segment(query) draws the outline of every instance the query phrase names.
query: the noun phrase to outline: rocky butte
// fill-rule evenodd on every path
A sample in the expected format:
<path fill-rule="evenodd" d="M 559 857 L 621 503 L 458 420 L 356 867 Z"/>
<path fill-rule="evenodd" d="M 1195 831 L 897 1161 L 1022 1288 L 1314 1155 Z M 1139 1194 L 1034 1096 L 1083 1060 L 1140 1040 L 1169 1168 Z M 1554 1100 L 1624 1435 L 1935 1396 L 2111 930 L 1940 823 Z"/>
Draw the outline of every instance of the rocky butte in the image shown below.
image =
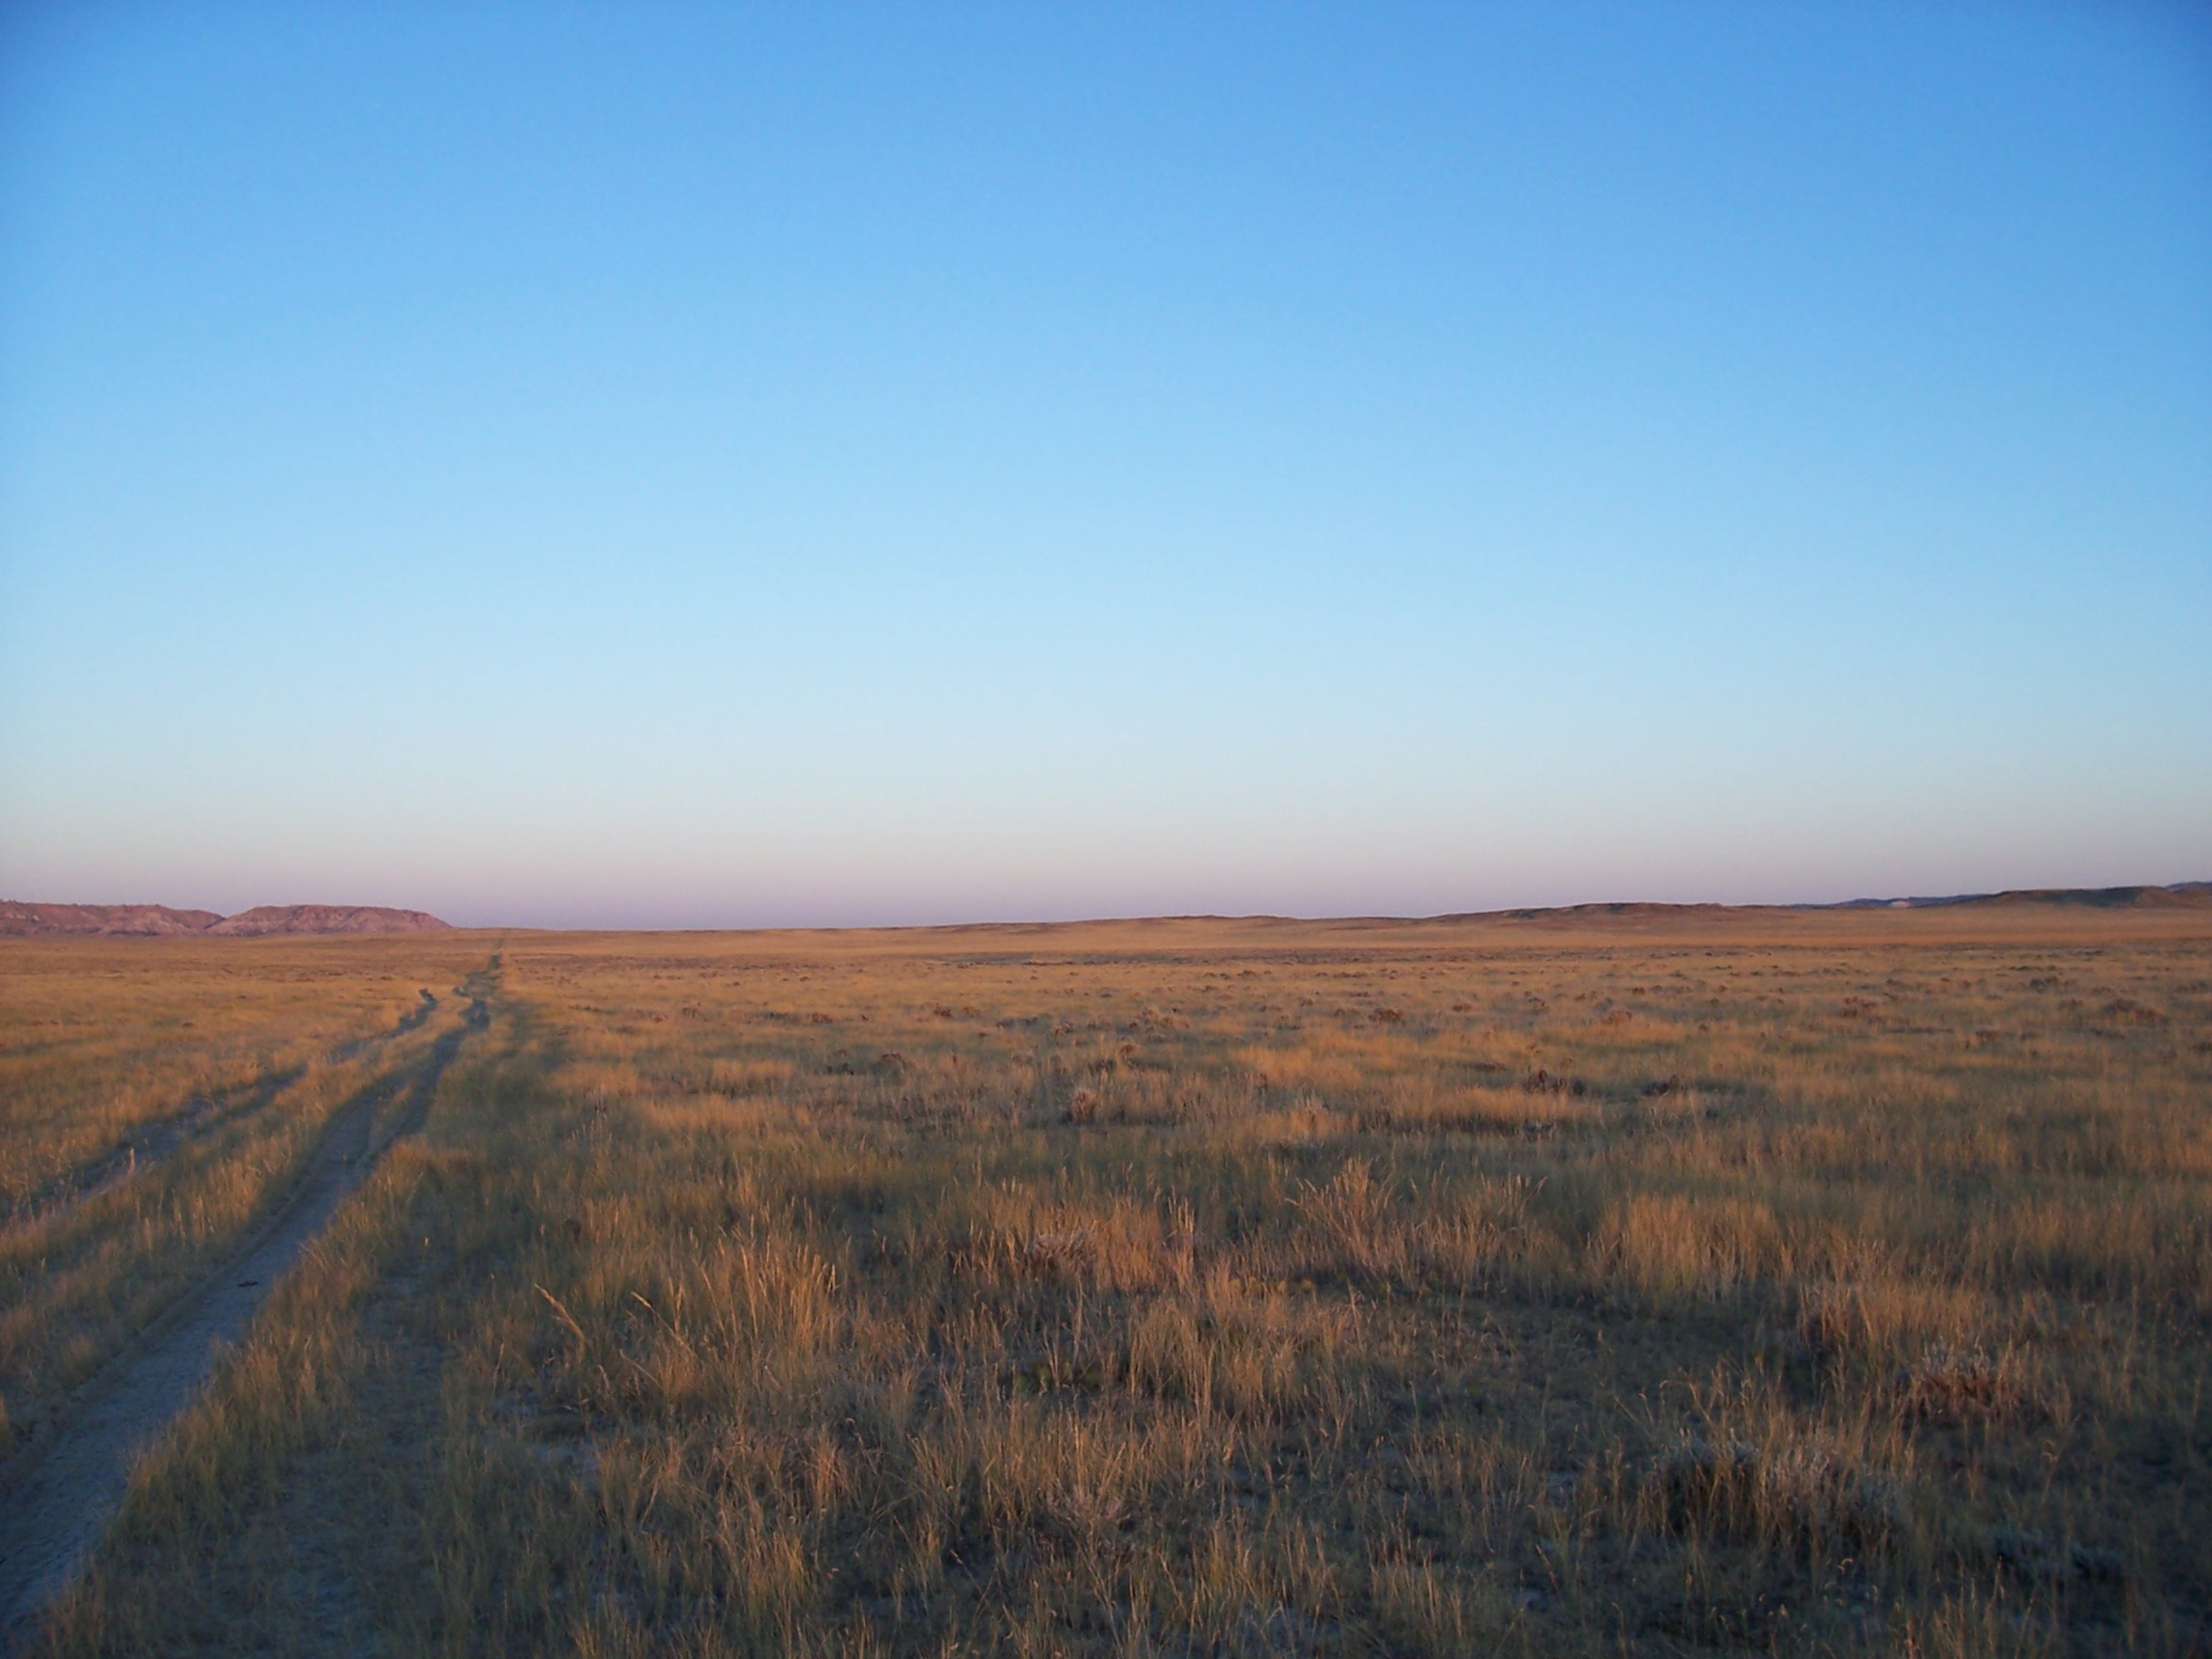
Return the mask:
<path fill-rule="evenodd" d="M 106 905 L 47 903 L 0 900 L 0 937 L 112 936 L 116 937 L 381 934 L 445 930 L 450 924 L 424 912 L 389 907 L 321 905 L 261 906 L 227 917 L 206 910 L 179 909 L 155 904 Z"/>

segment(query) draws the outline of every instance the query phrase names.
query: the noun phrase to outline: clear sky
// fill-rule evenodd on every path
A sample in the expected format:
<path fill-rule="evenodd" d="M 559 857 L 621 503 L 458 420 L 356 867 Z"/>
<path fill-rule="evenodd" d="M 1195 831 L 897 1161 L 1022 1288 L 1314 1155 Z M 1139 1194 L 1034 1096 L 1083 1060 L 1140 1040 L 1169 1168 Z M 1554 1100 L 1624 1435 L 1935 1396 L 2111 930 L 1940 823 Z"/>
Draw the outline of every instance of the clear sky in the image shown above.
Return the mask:
<path fill-rule="evenodd" d="M 2130 3 L 888 6 L 15 5 L 0 17 L 0 896 L 236 908 L 306 900 L 420 905 L 463 922 L 699 925 L 913 921 L 1168 912 L 1418 913 L 1611 898 L 1766 900 L 2212 878 L 2212 24 L 2203 9 Z"/>

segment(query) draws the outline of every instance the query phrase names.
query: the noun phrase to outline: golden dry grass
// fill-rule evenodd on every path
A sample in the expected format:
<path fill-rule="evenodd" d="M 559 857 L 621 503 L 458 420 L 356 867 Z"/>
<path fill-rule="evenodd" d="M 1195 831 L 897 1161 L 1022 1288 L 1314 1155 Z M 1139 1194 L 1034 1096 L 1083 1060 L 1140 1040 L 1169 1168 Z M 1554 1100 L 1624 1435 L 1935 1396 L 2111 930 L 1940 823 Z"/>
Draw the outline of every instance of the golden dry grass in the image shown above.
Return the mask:
<path fill-rule="evenodd" d="M 2212 938 L 2198 917 L 2039 912 L 1315 925 L 1183 922 L 875 934 L 461 938 L 439 945 L 446 981 L 501 951 L 494 1023 L 448 1073 L 427 1135 L 386 1162 L 193 1410 L 148 1458 L 91 1573 L 49 1623 L 46 1651 L 1018 1653 L 2191 1653 L 2212 1639 L 2212 1427 L 2203 1395 L 2212 1290 Z M 190 996 L 153 972 L 101 992 L 109 1045 L 58 1070 L 91 1103 L 99 1068 L 147 1064 Z M 288 947 L 331 974 L 307 1048 L 396 1017 L 362 981 L 416 958 L 347 942 Z M 28 1008 L 79 946 L 8 957 Z"/>
<path fill-rule="evenodd" d="M 348 959 L 284 943 L 135 940 L 84 942 L 11 941 L 0 953 L 0 1456 L 46 1430 L 57 1407 L 238 1243 L 289 1185 L 331 1112 L 365 1085 L 410 1061 L 454 1015 L 450 980 L 482 951 L 400 952 L 376 945 Z"/>

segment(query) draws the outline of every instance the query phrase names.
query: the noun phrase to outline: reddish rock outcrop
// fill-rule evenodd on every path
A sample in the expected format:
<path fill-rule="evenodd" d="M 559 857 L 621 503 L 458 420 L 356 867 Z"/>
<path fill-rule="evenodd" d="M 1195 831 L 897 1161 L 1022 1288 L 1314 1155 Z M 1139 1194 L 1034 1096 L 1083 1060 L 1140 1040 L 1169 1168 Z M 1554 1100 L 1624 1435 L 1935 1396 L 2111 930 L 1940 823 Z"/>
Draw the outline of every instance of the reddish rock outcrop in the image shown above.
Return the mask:
<path fill-rule="evenodd" d="M 154 904 L 95 905 L 0 901 L 0 936 L 157 936 L 205 933 L 222 919 L 216 913 L 202 910 L 180 910 Z"/>
<path fill-rule="evenodd" d="M 226 918 L 210 911 L 176 909 L 159 905 L 104 905 L 46 903 L 0 900 L 0 937 L 69 937 L 236 936 L 395 933 L 447 929 L 450 924 L 423 912 L 391 908 L 319 905 L 263 906 Z"/>
<path fill-rule="evenodd" d="M 424 912 L 383 907 L 359 907 L 304 904 L 258 907 L 220 921 L 206 930 L 211 934 L 228 936 L 256 936 L 278 934 L 373 934 L 443 930 L 450 925 Z"/>

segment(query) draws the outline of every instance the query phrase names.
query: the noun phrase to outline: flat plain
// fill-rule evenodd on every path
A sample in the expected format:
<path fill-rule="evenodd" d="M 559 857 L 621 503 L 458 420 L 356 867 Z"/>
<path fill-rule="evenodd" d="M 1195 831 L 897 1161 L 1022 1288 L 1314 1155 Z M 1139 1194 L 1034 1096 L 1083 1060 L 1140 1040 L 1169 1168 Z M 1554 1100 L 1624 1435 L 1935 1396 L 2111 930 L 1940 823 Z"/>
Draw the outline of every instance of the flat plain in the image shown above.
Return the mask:
<path fill-rule="evenodd" d="M 26 1651 L 86 1653 L 1464 1654 L 2192 1654 L 2212 1644 L 2212 913 L 2045 905 L 1899 912 L 1625 911 L 1412 923 L 1191 921 L 872 933 L 14 941 L 0 953 L 0 1505 L 53 1467 L 130 1370 L 270 1231 L 340 1128 L 359 1137 L 357 1181 L 177 1416 L 144 1425 L 126 1486 L 77 1577 L 18 1631 Z"/>

